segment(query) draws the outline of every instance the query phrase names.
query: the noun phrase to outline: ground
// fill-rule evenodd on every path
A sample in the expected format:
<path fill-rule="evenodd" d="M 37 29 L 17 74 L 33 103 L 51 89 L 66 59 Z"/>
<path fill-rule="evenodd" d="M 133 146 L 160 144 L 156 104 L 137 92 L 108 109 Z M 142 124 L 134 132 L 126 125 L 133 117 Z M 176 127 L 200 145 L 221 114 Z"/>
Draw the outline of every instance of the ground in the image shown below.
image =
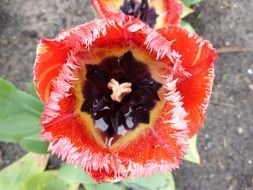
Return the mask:
<path fill-rule="evenodd" d="M 216 68 L 216 76 L 213 89 L 213 94 L 209 108 L 205 126 L 199 134 L 199 142 L 198 146 L 202 160 L 200 166 L 188 163 L 184 163 L 180 169 L 174 172 L 177 188 L 179 190 L 253 190 L 253 91 L 253 19 L 252 15 L 253 5 L 253 0 L 204 0 L 196 9 L 196 13 L 187 18 L 194 26 L 199 34 L 211 41 L 219 51 L 219 57 Z M 36 45 L 40 37 L 52 38 L 61 30 L 87 21 L 93 18 L 90 6 L 87 0 L 78 0 L 66 1 L 58 0 L 52 1 L 46 0 L 40 1 L 28 0 L 24 1 L 20 0 L 0 0 L 0 76 L 11 81 L 22 89 L 26 89 L 32 79 L 32 67 L 35 55 Z M 21 156 L 24 152 L 16 145 L 0 143 L 0 169 L 7 165 Z"/>

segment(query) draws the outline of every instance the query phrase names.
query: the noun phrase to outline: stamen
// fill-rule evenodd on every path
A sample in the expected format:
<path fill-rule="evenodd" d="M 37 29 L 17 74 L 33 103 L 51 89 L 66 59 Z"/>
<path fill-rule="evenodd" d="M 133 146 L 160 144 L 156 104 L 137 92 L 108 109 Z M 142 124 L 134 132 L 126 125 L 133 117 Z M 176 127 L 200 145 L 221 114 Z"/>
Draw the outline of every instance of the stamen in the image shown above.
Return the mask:
<path fill-rule="evenodd" d="M 121 102 L 124 97 L 132 91 L 131 87 L 132 85 L 131 83 L 127 82 L 119 84 L 119 82 L 114 79 L 111 79 L 107 86 L 111 91 L 112 89 L 111 99 L 114 101 Z"/>

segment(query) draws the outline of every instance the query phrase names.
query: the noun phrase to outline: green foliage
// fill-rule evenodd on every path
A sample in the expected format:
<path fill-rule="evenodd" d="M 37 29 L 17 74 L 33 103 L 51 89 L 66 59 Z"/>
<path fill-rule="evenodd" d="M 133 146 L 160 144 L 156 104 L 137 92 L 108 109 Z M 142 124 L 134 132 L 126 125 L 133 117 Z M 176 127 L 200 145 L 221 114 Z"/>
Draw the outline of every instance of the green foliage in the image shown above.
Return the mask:
<path fill-rule="evenodd" d="M 32 114 L 26 113 L 19 113 L 19 114 L 9 117 L 8 118 L 4 120 L 0 120 L 0 139 L 1 141 L 17 143 L 22 139 L 27 136 L 29 136 L 33 134 L 38 134 L 40 130 L 40 128 L 37 123 L 39 123 L 40 118 L 39 117 Z M 0 108 L 3 109 L 5 108 Z M 1 113 L 1 109 L 0 111 Z"/>
<path fill-rule="evenodd" d="M 187 16 L 193 12 L 194 12 L 194 10 L 184 4 L 183 5 L 183 10 L 182 11 L 181 18 L 183 18 Z"/>
<path fill-rule="evenodd" d="M 195 5 L 201 2 L 203 0 L 182 0 L 182 1 L 185 5 L 189 7 L 190 6 L 191 6 Z"/>
<path fill-rule="evenodd" d="M 35 97 L 22 91 L 17 89 L 14 85 L 7 81 L 3 79 L 0 79 L 0 106 L 1 104 L 0 113 L 0 121 L 7 119 L 9 119 L 18 115 L 25 113 L 35 116 L 40 117 L 41 113 L 43 109 L 43 104 Z"/>
<path fill-rule="evenodd" d="M 47 153 L 48 143 L 42 140 L 39 135 L 41 129 L 39 124 L 40 120 L 41 113 L 43 109 L 43 105 L 36 94 L 35 89 L 33 84 L 29 89 L 27 93 L 17 89 L 14 85 L 4 79 L 0 79 L 0 106 L 1 104 L 0 113 L 0 141 L 10 142 L 15 143 L 19 143 L 26 150 L 31 152 L 40 153 Z"/>
<path fill-rule="evenodd" d="M 56 171 L 46 171 L 44 172 L 43 172 L 33 176 L 23 184 L 21 190 L 77 190 L 80 184 L 65 180 L 58 175 Z"/>
<path fill-rule="evenodd" d="M 191 24 L 183 19 L 184 18 L 188 16 L 190 14 L 194 12 L 194 9 L 190 8 L 193 6 L 201 2 L 203 0 L 182 0 L 183 4 L 183 10 L 181 16 L 182 20 L 181 21 L 181 26 L 187 30 L 191 32 L 195 32 L 195 31 Z"/>
<path fill-rule="evenodd" d="M 170 173 L 166 175 L 162 174 L 156 174 L 155 176 L 147 177 L 140 177 L 134 180 L 128 179 L 122 182 L 127 186 L 130 187 L 138 188 L 141 190 L 175 190 L 175 185 L 172 173 Z"/>
<path fill-rule="evenodd" d="M 78 166 L 73 165 L 69 164 L 65 164 L 60 168 L 58 172 L 61 177 L 71 180 L 75 182 L 81 183 L 85 185 L 88 184 L 96 184 L 96 182 L 87 174 L 83 171 L 83 169 Z"/>
<path fill-rule="evenodd" d="M 181 26 L 187 30 L 191 32 L 195 32 L 195 31 L 191 24 L 188 22 L 184 20 L 181 21 Z"/>
<path fill-rule="evenodd" d="M 47 164 L 48 158 L 48 156 L 41 155 L 30 153 L 29 153 L 23 157 L 6 168 L 1 171 L 0 174 L 0 189 L 3 190 L 20 190 L 22 185 L 31 177 L 40 173 L 43 172 Z"/>
<path fill-rule="evenodd" d="M 200 158 L 197 148 L 197 135 L 196 135 L 190 139 L 189 142 L 189 147 L 187 155 L 184 158 L 184 160 L 188 161 L 193 163 L 200 164 Z"/>
<path fill-rule="evenodd" d="M 126 190 L 126 187 L 124 186 L 120 183 L 117 184 L 113 183 L 103 183 L 101 184 L 94 184 L 84 185 L 85 189 L 86 190 Z"/>
<path fill-rule="evenodd" d="M 71 164 L 66 164 L 60 168 L 58 172 L 60 176 L 66 179 L 72 180 L 73 182 L 82 183 L 86 190 L 108 190 L 106 189 L 115 190 L 124 190 L 128 187 L 136 188 L 142 190 L 175 190 L 175 185 L 172 173 L 167 174 L 167 175 L 158 174 L 154 176 L 150 177 L 140 177 L 133 180 L 132 179 L 128 179 L 122 182 L 118 183 L 104 183 L 98 184 L 89 176 L 78 166 L 70 165 Z"/>
<path fill-rule="evenodd" d="M 34 83 L 31 83 L 27 90 L 27 93 L 33 96 L 38 99 L 39 99 L 39 98 L 36 91 Z"/>
<path fill-rule="evenodd" d="M 20 143 L 21 147 L 25 149 L 26 151 L 38 153 L 42 154 L 46 154 L 49 152 L 47 151 L 49 143 L 45 141 L 40 138 L 39 134 L 40 133 L 29 136 L 25 137 L 22 139 L 21 139 Z"/>
<path fill-rule="evenodd" d="M 3 190 L 77 190 L 79 186 L 79 183 L 65 179 L 60 176 L 57 171 L 45 171 L 47 164 L 48 160 L 48 156 L 31 153 L 28 153 L 20 159 L 1 171 L 0 174 L 0 189 Z"/>
<path fill-rule="evenodd" d="M 25 137 L 34 134 L 38 134 L 40 130 L 39 124 L 40 118 L 41 113 L 43 109 L 43 104 L 35 97 L 22 91 L 17 89 L 14 85 L 4 79 L 0 79 L 0 106 L 1 104 L 0 113 L 0 141 L 12 142 L 16 143 Z"/>
<path fill-rule="evenodd" d="M 83 171 L 83 169 L 78 166 L 73 165 L 69 164 L 66 164 L 60 168 L 58 172 L 60 176 L 66 179 L 72 180 L 73 182 L 82 183 L 86 190 L 122 190 L 126 188 L 121 184 L 105 183 L 98 184 L 87 174 Z"/>
<path fill-rule="evenodd" d="M 101 184 L 97 184 L 94 190 L 123 190 L 126 188 L 120 184 L 108 183 L 103 183 Z"/>

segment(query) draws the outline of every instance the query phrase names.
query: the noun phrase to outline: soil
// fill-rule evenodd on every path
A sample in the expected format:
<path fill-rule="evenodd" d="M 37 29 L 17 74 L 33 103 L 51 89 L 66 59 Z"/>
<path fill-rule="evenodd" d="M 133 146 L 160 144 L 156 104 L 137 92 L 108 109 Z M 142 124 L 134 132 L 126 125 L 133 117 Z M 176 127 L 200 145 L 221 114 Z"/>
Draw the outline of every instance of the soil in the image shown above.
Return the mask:
<path fill-rule="evenodd" d="M 208 115 L 205 122 L 205 126 L 199 134 L 199 142 L 198 146 L 201 157 L 201 165 L 196 165 L 184 162 L 180 169 L 174 171 L 176 184 L 178 190 L 253 190 L 253 89 L 253 19 L 251 12 L 253 9 L 253 0 L 204 0 L 196 9 L 195 13 L 188 17 L 187 20 L 192 23 L 198 34 L 211 41 L 220 53 L 216 68 L 216 76 L 213 89 L 213 93 L 208 111 Z M 45 0 L 41 1 L 25 0 L 0 0 L 0 76 L 11 81 L 21 89 L 26 89 L 32 79 L 32 70 L 36 49 L 36 45 L 41 37 L 52 38 L 61 30 L 83 23 L 93 18 L 91 8 L 87 0 L 79 0 L 65 1 L 57 0 L 53 1 Z M 24 154 L 24 151 L 17 145 L 0 143 L 0 169 L 9 164 Z"/>

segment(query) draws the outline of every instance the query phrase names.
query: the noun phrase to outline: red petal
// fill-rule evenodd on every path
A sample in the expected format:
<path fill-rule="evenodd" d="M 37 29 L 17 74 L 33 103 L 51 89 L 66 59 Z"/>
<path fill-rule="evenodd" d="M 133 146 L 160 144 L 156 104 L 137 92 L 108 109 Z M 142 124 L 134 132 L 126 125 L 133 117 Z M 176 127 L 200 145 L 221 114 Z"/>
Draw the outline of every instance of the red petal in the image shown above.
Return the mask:
<path fill-rule="evenodd" d="M 170 24 L 179 24 L 181 20 L 180 18 L 181 12 L 182 14 L 182 9 L 183 7 L 181 2 L 177 0 L 165 0 L 165 3 L 164 1 L 166 8 L 167 12 L 167 16 L 165 18 L 165 22 L 164 26 L 166 26 Z"/>
<path fill-rule="evenodd" d="M 62 44 L 59 42 L 50 40 L 42 39 L 39 44 L 37 48 L 36 58 L 34 66 L 34 79 L 37 91 L 42 101 L 47 101 L 48 97 L 49 99 L 49 94 L 51 90 L 52 85 L 52 81 L 57 77 L 61 69 L 63 64 L 66 62 L 67 52 L 67 51 L 62 48 Z"/>
<path fill-rule="evenodd" d="M 198 35 L 194 34 L 175 26 L 170 27 L 161 29 L 159 31 L 167 40 L 176 40 L 172 45 L 172 49 L 178 52 L 181 56 L 182 62 L 175 66 L 175 76 L 178 80 L 177 85 L 177 89 L 181 94 L 183 98 L 184 108 L 190 114 L 186 117 L 190 122 L 189 129 L 190 127 L 190 137 L 197 133 L 203 124 L 209 100 L 212 90 L 213 81 L 214 75 L 214 64 L 217 57 L 216 51 L 208 41 L 201 38 Z M 183 76 L 184 72 L 187 75 Z"/>
<path fill-rule="evenodd" d="M 110 17 L 110 14 L 108 8 L 104 6 L 103 2 L 100 0 L 90 0 L 91 2 L 91 3 L 97 12 L 100 18 Z"/>
<path fill-rule="evenodd" d="M 160 15 L 157 20 L 160 23 L 154 28 L 160 28 L 166 26 L 170 24 L 179 24 L 180 22 L 180 16 L 182 12 L 182 4 L 180 1 L 176 0 L 157 0 L 155 1 L 150 1 L 150 6 L 155 8 L 158 15 Z M 97 12 L 100 18 L 104 18 L 106 17 L 110 18 L 114 13 L 119 13 L 120 11 L 120 7 L 123 3 L 123 1 L 115 0 L 109 0 L 111 1 L 105 0 L 90 0 L 93 6 Z"/>

